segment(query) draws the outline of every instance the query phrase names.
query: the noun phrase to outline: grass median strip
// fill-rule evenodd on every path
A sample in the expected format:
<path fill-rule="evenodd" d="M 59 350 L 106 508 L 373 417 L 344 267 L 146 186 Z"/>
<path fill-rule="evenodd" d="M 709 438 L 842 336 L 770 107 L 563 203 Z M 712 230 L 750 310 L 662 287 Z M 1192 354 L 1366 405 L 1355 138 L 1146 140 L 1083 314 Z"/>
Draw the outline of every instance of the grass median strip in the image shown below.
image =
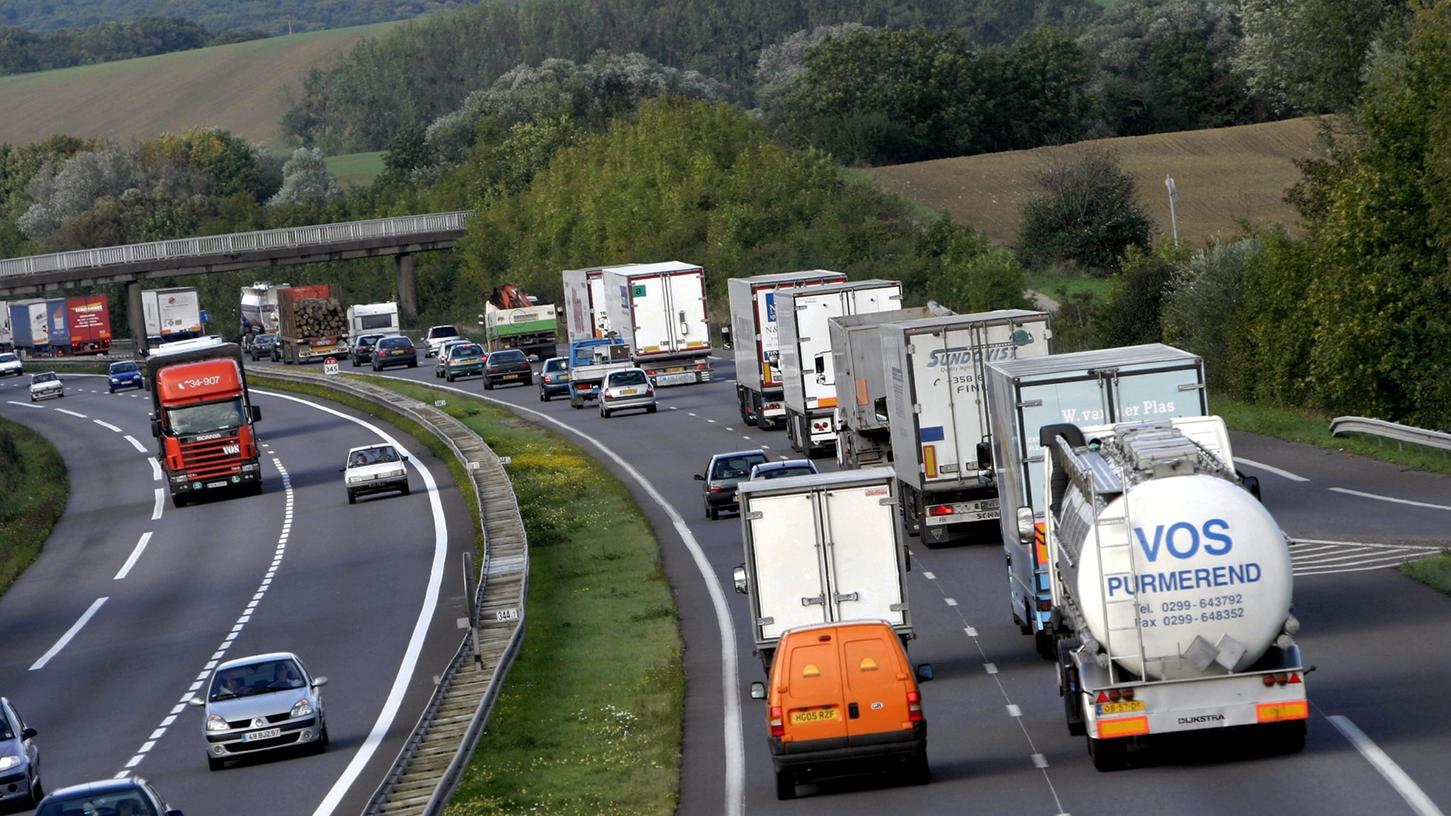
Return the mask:
<path fill-rule="evenodd" d="M 38 433 L 18 423 L 0 419 L 0 593 L 8 588 L 39 554 L 53 527 L 65 509 L 68 496 L 68 479 L 66 466 L 58 451 Z"/>
<path fill-rule="evenodd" d="M 421 401 L 446 400 L 445 410 L 479 434 L 498 455 L 512 457 L 508 469 L 529 535 L 531 574 L 523 643 L 480 744 L 446 813 L 450 816 L 489 814 L 671 814 L 676 812 L 685 678 L 675 605 L 652 531 L 623 484 L 580 449 L 559 436 L 482 401 L 428 388 L 373 381 Z"/>
<path fill-rule="evenodd" d="M 1441 554 L 1404 564 L 1399 568 L 1402 572 L 1443 593 L 1451 595 L 1451 552 L 1443 551 Z"/>

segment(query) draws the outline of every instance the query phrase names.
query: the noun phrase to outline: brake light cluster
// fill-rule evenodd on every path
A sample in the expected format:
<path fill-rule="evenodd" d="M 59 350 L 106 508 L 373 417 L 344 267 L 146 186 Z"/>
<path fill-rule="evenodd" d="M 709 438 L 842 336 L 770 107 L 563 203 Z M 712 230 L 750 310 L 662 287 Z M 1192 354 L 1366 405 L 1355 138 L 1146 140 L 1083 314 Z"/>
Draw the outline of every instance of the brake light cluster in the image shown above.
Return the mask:
<path fill-rule="evenodd" d="M 699 362 L 695 364 L 695 370 L 699 371 L 703 371 L 708 369 L 708 363 L 704 362 Z"/>
<path fill-rule="evenodd" d="M 1098 704 L 1112 702 L 1131 701 L 1135 699 L 1135 691 L 1132 687 L 1122 689 L 1111 689 L 1099 692 L 1095 700 Z"/>
<path fill-rule="evenodd" d="M 784 737 L 783 710 L 781 706 L 772 706 L 770 709 L 770 716 L 769 723 L 770 735 L 774 737 Z"/>
<path fill-rule="evenodd" d="M 928 507 L 928 516 L 938 517 L 953 515 L 955 511 L 952 505 L 943 504 L 945 505 L 933 505 Z"/>
<path fill-rule="evenodd" d="M 822 421 L 817 422 L 813 422 L 812 425 L 814 431 L 820 432 L 828 430 L 828 423 Z"/>
<path fill-rule="evenodd" d="M 909 721 L 913 723 L 917 723 L 923 721 L 923 716 L 920 693 L 916 690 L 907 692 L 907 697 Z"/>
<path fill-rule="evenodd" d="M 1282 673 L 1266 674 L 1262 676 L 1262 681 L 1265 687 L 1269 687 L 1277 685 L 1280 686 L 1299 684 L 1303 682 L 1298 672 L 1292 672 L 1288 673 Z"/>

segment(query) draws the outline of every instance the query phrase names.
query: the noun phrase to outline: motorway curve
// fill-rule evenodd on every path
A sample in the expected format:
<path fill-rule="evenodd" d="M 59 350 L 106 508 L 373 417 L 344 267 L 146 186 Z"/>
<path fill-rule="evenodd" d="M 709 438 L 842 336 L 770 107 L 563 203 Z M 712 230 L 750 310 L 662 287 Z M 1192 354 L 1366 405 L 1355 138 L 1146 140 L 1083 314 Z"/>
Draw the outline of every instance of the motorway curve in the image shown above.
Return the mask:
<path fill-rule="evenodd" d="M 294 814 L 357 814 L 383 777 L 458 643 L 457 619 L 465 615 L 459 554 L 473 545 L 470 512 L 443 464 L 397 431 L 346 409 L 253 390 L 262 411 L 264 494 L 174 508 L 165 498 L 148 425 L 149 394 L 133 391 L 107 395 L 104 378 L 66 374 L 67 397 L 33 406 L 27 400 L 26 377 L 0 381 L 0 414 L 42 432 L 64 455 L 70 474 L 70 501 L 39 559 L 0 599 L 0 690 L 38 730 L 46 788 L 130 774 L 146 777 L 190 816 L 229 816 L 243 812 Z M 217 661 L 273 650 L 296 651 L 313 673 L 331 678 L 324 692 L 332 747 L 322 756 L 249 761 L 212 774 L 204 761 L 200 711 L 183 705 Z M 374 496 L 349 507 L 338 469 L 348 447 L 374 441 L 390 434 L 413 454 L 411 497 Z"/>

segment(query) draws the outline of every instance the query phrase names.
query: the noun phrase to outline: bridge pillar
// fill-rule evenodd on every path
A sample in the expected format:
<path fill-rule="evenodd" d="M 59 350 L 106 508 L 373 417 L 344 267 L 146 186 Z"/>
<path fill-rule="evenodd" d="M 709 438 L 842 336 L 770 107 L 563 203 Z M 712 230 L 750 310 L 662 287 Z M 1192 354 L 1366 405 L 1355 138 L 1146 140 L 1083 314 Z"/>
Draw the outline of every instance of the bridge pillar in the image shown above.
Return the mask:
<path fill-rule="evenodd" d="M 147 342 L 141 284 L 139 280 L 133 280 L 125 283 L 125 290 L 127 306 L 127 318 L 136 353 L 141 354 L 147 352 Z"/>
<path fill-rule="evenodd" d="M 416 280 L 413 256 L 408 253 L 402 253 L 395 256 L 395 265 L 397 273 L 398 293 L 398 303 L 402 318 L 408 321 L 417 316 Z"/>

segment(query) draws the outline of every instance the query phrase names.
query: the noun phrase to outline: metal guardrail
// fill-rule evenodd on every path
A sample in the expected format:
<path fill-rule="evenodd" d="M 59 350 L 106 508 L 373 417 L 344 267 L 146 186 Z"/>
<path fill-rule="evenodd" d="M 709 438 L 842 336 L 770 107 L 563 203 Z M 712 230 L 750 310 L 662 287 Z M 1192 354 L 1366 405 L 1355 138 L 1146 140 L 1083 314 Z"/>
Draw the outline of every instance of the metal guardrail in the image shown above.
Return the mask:
<path fill-rule="evenodd" d="M 96 268 L 153 261 L 235 255 L 246 252 L 327 245 L 341 241 L 394 237 L 462 229 L 470 211 L 452 211 L 439 213 L 395 217 L 169 240 L 84 250 L 79 250 L 0 260 L 0 278 L 38 273 Z"/>
<path fill-rule="evenodd" d="M 1438 449 L 1444 452 L 1451 452 L 1451 433 L 1423 429 L 1377 419 L 1351 416 L 1343 416 L 1332 419 L 1329 430 L 1332 436 L 1351 434 L 1367 435 L 1394 441 L 1401 445 L 1408 443 Z"/>
<path fill-rule="evenodd" d="M 277 366 L 253 366 L 256 375 L 338 390 L 402 413 L 422 425 L 448 445 L 473 480 L 484 537 L 484 555 L 470 609 L 471 627 L 439 680 L 421 716 L 364 811 L 365 816 L 400 814 L 431 816 L 440 814 L 459 782 L 495 704 L 503 680 L 513 662 L 522 639 L 529 572 L 527 537 L 512 485 L 501 461 L 477 434 L 440 409 L 356 379 L 303 373 Z"/>

